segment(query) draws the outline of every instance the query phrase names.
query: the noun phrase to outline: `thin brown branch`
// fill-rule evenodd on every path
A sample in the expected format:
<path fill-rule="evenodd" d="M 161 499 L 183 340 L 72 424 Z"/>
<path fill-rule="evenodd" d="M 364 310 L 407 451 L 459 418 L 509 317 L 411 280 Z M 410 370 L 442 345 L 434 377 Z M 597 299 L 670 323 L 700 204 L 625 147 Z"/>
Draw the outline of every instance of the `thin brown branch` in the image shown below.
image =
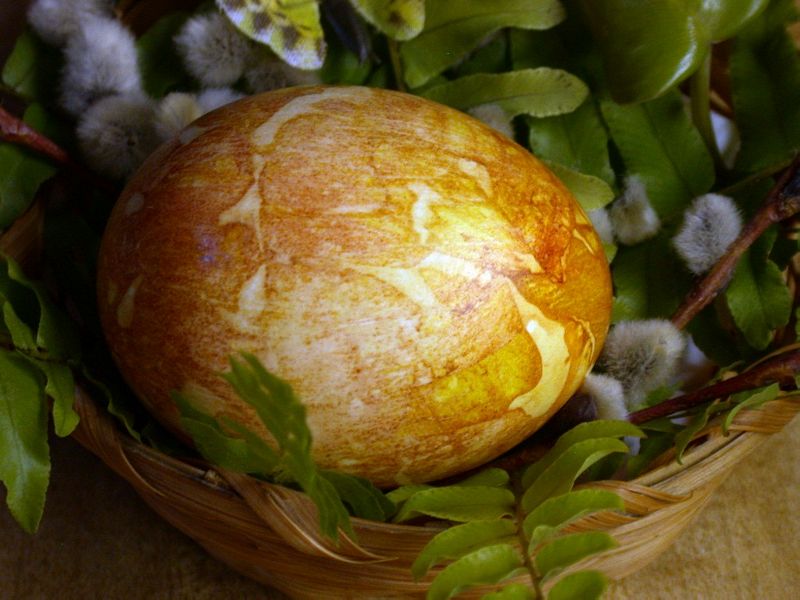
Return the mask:
<path fill-rule="evenodd" d="M 41 133 L 37 131 L 20 119 L 0 107 L 0 140 L 21 146 L 52 161 L 58 165 L 65 167 L 83 179 L 89 181 L 100 190 L 114 194 L 118 192 L 117 186 L 92 172 L 73 160 L 69 154 L 57 144 Z"/>
<path fill-rule="evenodd" d="M 794 378 L 800 371 L 800 349 L 794 349 L 774 356 L 767 359 L 739 375 L 665 401 L 661 403 L 630 414 L 628 420 L 635 424 L 640 424 L 659 418 L 676 414 L 712 400 L 743 391 L 762 387 L 776 382 L 784 386 L 794 386 Z"/>
<path fill-rule="evenodd" d="M 678 329 L 684 329 L 699 312 L 714 300 L 729 282 L 738 261 L 747 249 L 771 226 L 800 212 L 800 157 L 796 157 L 768 195 L 764 203 L 755 215 L 745 226 L 740 235 L 708 274 L 697 282 L 678 309 L 670 319 Z"/>

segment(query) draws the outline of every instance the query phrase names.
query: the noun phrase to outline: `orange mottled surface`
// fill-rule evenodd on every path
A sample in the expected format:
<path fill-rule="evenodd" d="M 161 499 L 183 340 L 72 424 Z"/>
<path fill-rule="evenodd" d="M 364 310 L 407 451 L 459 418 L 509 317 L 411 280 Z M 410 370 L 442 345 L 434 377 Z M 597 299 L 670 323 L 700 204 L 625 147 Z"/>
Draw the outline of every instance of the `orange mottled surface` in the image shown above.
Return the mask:
<path fill-rule="evenodd" d="M 202 409 L 264 431 L 252 409 L 238 400 L 218 373 L 226 369 L 228 356 L 238 351 L 254 352 L 271 372 L 289 381 L 307 406 L 318 463 L 365 476 L 382 485 L 436 479 L 482 464 L 527 437 L 574 392 L 600 351 L 608 326 L 611 298 L 609 274 L 602 248 L 586 217 L 559 181 L 524 149 L 464 114 L 412 96 L 370 88 L 293 88 L 247 99 L 205 116 L 156 153 L 129 184 L 114 209 L 102 246 L 98 289 L 101 317 L 114 356 L 130 385 L 165 424 L 178 430 L 178 414 L 169 397 L 170 390 L 182 390 Z"/>

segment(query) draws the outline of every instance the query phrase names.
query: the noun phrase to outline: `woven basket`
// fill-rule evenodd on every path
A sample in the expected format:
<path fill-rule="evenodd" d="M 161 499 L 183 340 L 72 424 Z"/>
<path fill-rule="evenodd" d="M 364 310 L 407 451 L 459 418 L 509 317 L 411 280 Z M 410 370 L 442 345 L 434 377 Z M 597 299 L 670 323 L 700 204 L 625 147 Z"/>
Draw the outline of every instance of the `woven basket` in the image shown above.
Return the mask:
<path fill-rule="evenodd" d="M 414 581 L 409 568 L 423 547 L 445 524 L 434 520 L 424 525 L 397 525 L 353 519 L 358 545 L 345 541 L 337 547 L 317 532 L 316 508 L 302 493 L 190 460 L 177 460 L 132 439 L 83 389 L 78 389 L 76 405 L 81 421 L 73 437 L 127 481 L 155 512 L 238 572 L 296 598 L 421 598 L 438 569 L 433 569 L 423 581 Z M 572 570 L 587 568 L 599 569 L 612 579 L 620 579 L 648 564 L 671 545 L 737 464 L 769 436 L 780 431 L 800 410 L 800 392 L 786 394 L 756 410 L 739 411 L 727 436 L 722 434 L 720 421 L 714 421 L 698 433 L 679 465 L 671 452 L 661 457 L 649 471 L 632 481 L 592 482 L 591 487 L 612 489 L 624 499 L 625 513 L 602 513 L 582 519 L 569 527 L 573 531 L 606 530 L 618 541 L 619 547 L 576 564 Z M 0 237 L 0 250 L 28 266 L 34 266 L 41 249 L 42 205 L 37 203 Z M 118 5 L 129 12 L 135 29 L 144 29 L 169 2 L 129 1 Z M 479 597 L 487 590 L 476 587 L 462 597 Z M 187 0 L 175 3 L 185 6 L 193 2 Z"/>

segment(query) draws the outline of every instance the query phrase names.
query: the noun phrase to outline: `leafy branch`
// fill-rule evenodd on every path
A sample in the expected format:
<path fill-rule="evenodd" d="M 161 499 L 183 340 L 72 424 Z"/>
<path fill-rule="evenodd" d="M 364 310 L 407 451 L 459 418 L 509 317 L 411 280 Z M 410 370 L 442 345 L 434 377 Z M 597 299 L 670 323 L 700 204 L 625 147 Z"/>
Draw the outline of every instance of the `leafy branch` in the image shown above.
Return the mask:
<path fill-rule="evenodd" d="M 606 586 L 601 573 L 584 571 L 563 576 L 564 570 L 591 555 L 615 547 L 613 539 L 605 532 L 564 533 L 564 529 L 579 518 L 600 511 L 624 509 L 622 501 L 615 493 L 590 489 L 573 490 L 574 483 L 588 468 L 610 454 L 627 452 L 628 448 L 619 438 L 626 436 L 640 437 L 644 434 L 637 427 L 622 421 L 595 421 L 579 425 L 561 436 L 545 456 L 525 469 L 510 475 L 502 469 L 490 468 L 460 482 L 445 487 L 405 486 L 391 492 L 387 496 L 399 506 L 394 521 L 402 523 L 425 515 L 458 523 L 436 535 L 421 552 L 412 567 L 412 574 L 419 580 L 436 566 L 445 564 L 432 581 L 426 597 L 430 600 L 446 599 L 473 585 L 495 585 L 513 577 L 524 576 L 531 584 L 511 583 L 485 598 L 545 598 L 543 588 L 554 583 L 547 598 L 597 598 Z"/>

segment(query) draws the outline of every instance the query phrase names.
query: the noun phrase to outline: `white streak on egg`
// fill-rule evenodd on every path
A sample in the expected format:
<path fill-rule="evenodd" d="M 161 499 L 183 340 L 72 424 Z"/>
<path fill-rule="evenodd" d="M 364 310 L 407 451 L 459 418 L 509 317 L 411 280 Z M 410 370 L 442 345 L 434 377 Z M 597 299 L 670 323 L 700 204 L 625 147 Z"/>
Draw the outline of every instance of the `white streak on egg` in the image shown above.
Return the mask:
<path fill-rule="evenodd" d="M 265 293 L 266 271 L 266 265 L 262 264 L 253 276 L 245 282 L 240 290 L 238 300 L 238 312 L 223 311 L 224 316 L 240 331 L 246 333 L 257 332 L 261 330 L 255 320 L 267 309 L 267 302 Z"/>
<path fill-rule="evenodd" d="M 130 216 L 141 210 L 144 204 L 144 196 L 141 192 L 136 192 L 129 197 L 126 204 L 124 213 L 126 216 Z"/>
<path fill-rule="evenodd" d="M 135 297 L 143 278 L 142 274 L 136 277 L 123 296 L 117 308 L 117 321 L 120 327 L 125 328 L 130 327 L 133 321 L 135 302 Z"/>
<path fill-rule="evenodd" d="M 420 243 L 427 244 L 430 234 L 428 227 L 429 222 L 434 216 L 430 208 L 432 204 L 441 203 L 442 199 L 440 195 L 428 186 L 422 183 L 412 183 L 407 187 L 418 197 L 412 207 L 412 221 L 414 231 L 419 235 Z"/>
<path fill-rule="evenodd" d="M 542 370 L 540 379 L 533 388 L 514 399 L 509 406 L 510 410 L 520 408 L 532 417 L 542 416 L 552 405 L 553 399 L 560 395 L 566 382 L 569 371 L 567 366 L 571 359 L 565 336 L 565 327 L 557 321 L 547 318 L 537 306 L 527 301 L 511 281 L 507 280 L 517 309 L 528 333 L 537 347 L 542 359 Z"/>
<path fill-rule="evenodd" d="M 441 308 L 440 304 L 425 280 L 415 269 L 387 267 L 375 267 L 364 265 L 350 265 L 355 271 L 372 276 L 395 288 L 415 303 L 424 308 L 431 309 Z"/>
<path fill-rule="evenodd" d="M 461 171 L 469 176 L 476 181 L 481 189 L 487 197 L 492 195 L 493 190 L 491 177 L 487 168 L 479 163 L 469 159 L 461 158 L 458 162 L 458 167 Z"/>
<path fill-rule="evenodd" d="M 434 251 L 424 258 L 419 265 L 421 268 L 430 268 L 449 275 L 456 275 L 470 280 L 474 280 L 478 278 L 483 274 L 480 268 L 471 262 L 461 258 L 452 256 L 436 251 Z M 491 279 L 491 272 L 488 277 Z"/>
<path fill-rule="evenodd" d="M 593 246 L 589 240 L 584 236 L 580 233 L 578 229 L 573 229 L 572 233 L 572 237 L 583 243 L 587 250 L 592 256 L 597 255 L 598 247 Z"/>
<path fill-rule="evenodd" d="M 341 205 L 327 211 L 332 214 L 366 214 L 373 213 L 381 209 L 381 205 L 375 203 L 370 204 L 358 205 Z"/>
<path fill-rule="evenodd" d="M 257 238 L 260 250 L 263 251 L 264 247 L 263 236 L 260 219 L 260 215 L 262 203 L 262 198 L 256 181 L 245 193 L 237 203 L 220 214 L 218 221 L 219 225 L 236 224 L 242 224 L 253 228 Z"/>

